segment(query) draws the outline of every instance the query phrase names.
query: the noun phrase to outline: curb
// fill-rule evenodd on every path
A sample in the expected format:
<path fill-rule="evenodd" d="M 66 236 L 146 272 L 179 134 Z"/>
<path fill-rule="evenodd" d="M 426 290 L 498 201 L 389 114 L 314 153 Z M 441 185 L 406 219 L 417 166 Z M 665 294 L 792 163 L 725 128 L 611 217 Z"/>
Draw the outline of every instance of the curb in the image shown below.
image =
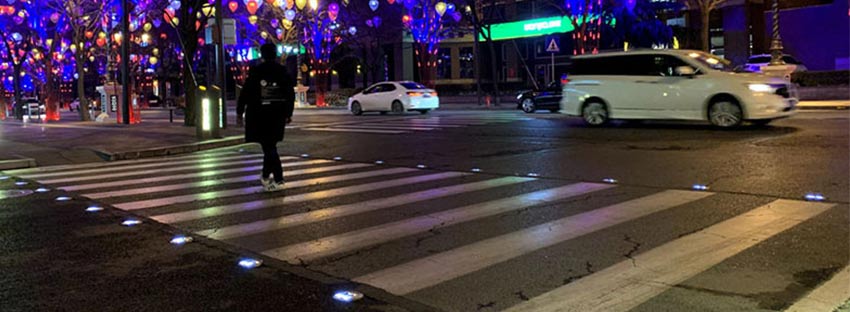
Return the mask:
<path fill-rule="evenodd" d="M 224 147 L 239 145 L 245 143 L 244 136 L 240 135 L 238 136 L 232 136 L 220 139 L 210 140 L 191 144 L 167 146 L 141 150 L 118 152 L 112 152 L 96 149 L 92 150 L 103 159 L 109 161 L 125 160 L 145 158 L 184 154 Z"/>
<path fill-rule="evenodd" d="M 37 167 L 36 159 L 31 158 L 19 158 L 21 159 L 0 160 L 0 170 L 8 170 Z"/>

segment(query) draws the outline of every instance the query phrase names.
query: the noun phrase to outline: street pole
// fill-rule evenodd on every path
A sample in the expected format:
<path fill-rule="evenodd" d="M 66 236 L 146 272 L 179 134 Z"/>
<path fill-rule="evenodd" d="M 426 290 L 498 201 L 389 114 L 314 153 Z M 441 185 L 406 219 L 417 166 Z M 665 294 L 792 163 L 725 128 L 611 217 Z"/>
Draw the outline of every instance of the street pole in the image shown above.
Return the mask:
<path fill-rule="evenodd" d="M 474 79 L 476 82 L 476 90 L 477 104 L 482 106 L 482 88 L 481 83 L 480 42 L 479 35 L 482 31 L 481 25 L 477 15 L 477 1 L 472 1 L 471 8 L 471 13 L 473 25 L 473 39 L 474 43 L 473 48 L 473 55 Z"/>
<path fill-rule="evenodd" d="M 771 51 L 771 60 L 769 65 L 784 65 L 785 63 L 782 58 L 784 48 L 782 42 L 779 30 L 779 19 L 778 0 L 773 0 L 772 9 L 772 40 L 770 49 Z"/>
<path fill-rule="evenodd" d="M 222 105 L 220 113 L 221 123 L 221 128 L 223 129 L 227 128 L 227 105 L 226 70 L 225 63 L 226 63 L 223 38 L 223 0 L 216 0 L 214 9 L 215 11 L 215 28 L 213 34 L 216 47 L 216 80 L 220 90 Z"/>
<path fill-rule="evenodd" d="M 129 64 L 129 54 L 130 34 L 129 27 L 130 7 L 129 0 L 121 0 L 122 18 L 121 16 L 122 23 L 121 50 L 120 48 L 121 62 L 120 66 L 121 70 L 122 96 L 122 101 L 121 103 L 123 124 L 130 124 L 130 87 Z"/>
<path fill-rule="evenodd" d="M 555 52 L 551 53 L 551 79 L 550 83 L 554 81 L 555 81 L 555 58 L 554 53 Z"/>

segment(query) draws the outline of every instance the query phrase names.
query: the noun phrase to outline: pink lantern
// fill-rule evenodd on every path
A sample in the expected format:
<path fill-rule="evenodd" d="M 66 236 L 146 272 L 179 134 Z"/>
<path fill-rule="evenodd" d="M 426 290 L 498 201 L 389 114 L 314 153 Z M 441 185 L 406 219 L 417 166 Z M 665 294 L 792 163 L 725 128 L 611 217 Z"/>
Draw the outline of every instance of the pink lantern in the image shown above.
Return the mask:
<path fill-rule="evenodd" d="M 235 13 L 239 6 L 238 2 L 234 1 L 230 1 L 228 4 L 228 7 L 232 13 Z"/>
<path fill-rule="evenodd" d="M 259 8 L 259 3 L 255 0 L 248 0 L 246 3 L 246 8 L 248 12 L 252 15 L 255 15 Z"/>
<path fill-rule="evenodd" d="M 329 17 L 332 21 L 336 21 L 339 11 L 339 5 L 336 3 L 330 3 L 328 7 L 328 13 Z"/>

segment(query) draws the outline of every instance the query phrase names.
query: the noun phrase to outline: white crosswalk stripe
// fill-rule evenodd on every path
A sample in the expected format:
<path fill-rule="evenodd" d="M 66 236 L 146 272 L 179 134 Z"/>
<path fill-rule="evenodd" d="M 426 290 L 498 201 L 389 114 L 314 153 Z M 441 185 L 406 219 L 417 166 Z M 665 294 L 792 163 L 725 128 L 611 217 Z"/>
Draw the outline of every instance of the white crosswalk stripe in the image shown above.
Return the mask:
<path fill-rule="evenodd" d="M 413 131 L 431 131 L 435 130 L 503 123 L 525 120 L 531 120 L 529 118 L 506 115 L 504 116 L 474 117 L 460 116 L 444 116 L 425 118 L 412 118 L 377 120 L 373 120 L 355 123 L 336 124 L 324 126 L 301 127 L 302 130 L 311 131 L 344 132 L 378 133 L 381 134 L 396 134 L 405 133 Z"/>
<path fill-rule="evenodd" d="M 661 190 L 630 186 L 460 172 L 427 170 L 284 156 L 285 192 L 264 193 L 258 181 L 262 155 L 219 152 L 209 154 L 113 163 L 61 166 L 19 171 L 20 175 L 71 192 L 175 226 L 188 233 L 225 241 L 279 260 L 305 265 L 395 294 L 420 299 L 422 293 L 436 293 L 447 298 L 458 295 L 439 292 L 457 286 L 452 284 L 503 271 L 517 261 L 540 262 L 546 252 L 631 225 L 656 226 L 660 232 L 671 225 L 654 219 L 660 215 L 677 216 L 691 207 L 718 205 L 722 198 L 745 195 L 681 190 Z M 627 311 L 649 301 L 675 286 L 831 209 L 835 204 L 779 199 L 764 199 L 679 236 L 674 235 L 620 262 L 620 254 L 606 265 L 568 283 L 551 284 L 526 301 L 500 303 L 511 311 Z M 842 302 L 850 270 L 843 268 L 828 281 L 789 307 L 789 312 L 834 307 Z M 462 127 L 480 120 L 461 117 L 398 119 L 365 126 L 359 130 L 406 131 L 412 128 L 444 129 Z M 408 247 L 434 230 L 445 234 L 429 238 L 434 247 L 426 252 Z M 490 290 L 507 291 L 493 285 L 471 283 L 481 295 Z M 383 259 L 386 252 L 407 255 L 400 260 Z M 470 310 L 467 306 L 437 305 L 448 310 Z M 351 267 L 359 260 L 375 262 L 369 267 Z M 511 122 L 517 118 L 508 116 L 487 122 Z M 334 125 L 319 129 L 343 130 L 350 125 Z M 522 273 L 538 274 L 533 267 Z"/>

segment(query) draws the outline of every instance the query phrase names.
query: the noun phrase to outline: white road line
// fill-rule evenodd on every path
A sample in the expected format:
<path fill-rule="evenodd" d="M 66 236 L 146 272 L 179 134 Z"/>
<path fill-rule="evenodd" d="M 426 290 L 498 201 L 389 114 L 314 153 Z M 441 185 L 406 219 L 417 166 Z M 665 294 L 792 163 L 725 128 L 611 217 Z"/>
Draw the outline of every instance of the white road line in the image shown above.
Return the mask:
<path fill-rule="evenodd" d="M 68 191 L 78 191 L 102 188 L 124 186 L 161 182 L 184 179 L 210 177 L 225 174 L 243 172 L 254 172 L 262 169 L 262 166 L 251 166 L 247 167 L 219 170 L 202 171 L 193 173 L 161 176 L 139 179 L 133 179 L 86 184 L 66 186 L 58 188 Z M 320 172 L 354 168 L 362 164 L 345 164 L 347 165 L 330 166 L 307 169 L 303 170 L 322 170 L 314 172 Z M 281 164 L 283 168 L 295 166 L 309 165 L 309 162 L 293 162 Z M 293 174 L 302 170 L 287 171 L 285 174 Z"/>
<path fill-rule="evenodd" d="M 395 134 L 405 133 L 406 131 L 381 130 L 371 130 L 365 129 L 357 130 L 349 129 L 327 128 L 303 128 L 301 130 L 312 131 L 316 131 L 339 132 L 351 132 L 372 133 Z"/>
<path fill-rule="evenodd" d="M 251 187 L 231 190 L 213 191 L 196 194 L 182 195 L 138 201 L 120 203 L 112 205 L 117 208 L 125 210 L 133 210 L 165 206 L 174 204 L 229 197 L 245 195 L 257 193 L 263 191 L 262 186 Z M 329 183 L 385 175 L 389 175 L 414 171 L 417 169 L 405 168 L 391 168 L 387 169 L 341 175 L 289 182 L 285 184 L 285 189 L 289 189 L 325 183 Z"/>
<path fill-rule="evenodd" d="M 81 195 L 93 199 L 111 198 L 115 197 L 145 194 L 194 188 L 198 188 L 224 184 L 254 181 L 258 180 L 258 174 L 223 179 L 199 181 L 195 182 L 147 187 L 138 188 L 87 194 Z M 333 166 L 312 168 L 285 172 L 286 178 L 310 174 L 373 166 L 369 164 L 346 164 L 348 165 Z M 319 183 L 325 183 L 324 177 L 319 179 L 305 180 Z M 290 183 L 288 184 L 293 187 L 302 181 Z M 262 169 L 261 165 L 253 168 L 257 168 Z M 336 176 L 340 178 L 345 176 Z"/>
<path fill-rule="evenodd" d="M 835 310 L 850 299 L 850 264 L 836 273 L 828 280 L 808 294 L 800 299 L 785 311 L 788 312 L 799 312 L 820 311 L 831 312 Z"/>
<path fill-rule="evenodd" d="M 709 192 L 697 192 L 670 190 L 567 217 L 460 247 L 356 278 L 355 280 L 381 288 L 395 294 L 402 295 L 438 284 L 565 241 L 657 212 L 710 196 Z"/>
<path fill-rule="evenodd" d="M 536 180 L 532 178 L 516 177 L 503 177 L 482 181 L 444 187 L 390 197 L 327 208 L 265 220 L 219 228 L 198 231 L 197 234 L 216 239 L 229 239 L 251 235 L 317 222 L 373 211 L 459 194 Z"/>
<path fill-rule="evenodd" d="M 301 243 L 263 251 L 262 254 L 293 263 L 307 262 L 332 255 L 367 247 L 435 229 L 454 225 L 525 208 L 557 201 L 563 199 L 613 187 L 613 185 L 588 183 L 579 183 L 476 204 L 407 219 Z M 411 271 L 406 273 L 415 275 L 422 271 Z"/>
<path fill-rule="evenodd" d="M 86 174 L 100 173 L 104 172 L 125 171 L 165 166 L 192 164 L 198 164 L 216 162 L 228 160 L 263 157 L 262 155 L 254 154 L 241 154 L 222 157 L 212 157 L 208 158 L 173 161 L 166 159 L 162 159 L 160 162 L 126 166 L 118 167 L 99 168 L 45 173 L 23 175 L 19 176 L 26 179 L 38 179 L 61 176 L 74 176 Z"/>
<path fill-rule="evenodd" d="M 202 170 L 216 168 L 223 166 L 246 165 L 262 163 L 263 159 L 253 159 L 249 160 L 232 162 L 216 162 L 197 164 L 185 166 L 161 168 L 136 171 L 124 171 L 113 173 L 98 175 L 77 177 L 61 178 L 49 180 L 40 180 L 39 182 L 43 184 L 55 184 L 75 182 L 99 180 L 114 178 L 121 178 L 144 175 L 147 176 L 154 174 L 160 174 L 170 172 L 193 170 Z M 329 160 L 311 160 L 294 163 L 284 163 L 283 167 L 291 166 L 312 165 L 333 162 Z M 280 159 L 283 160 L 290 160 L 299 158 L 287 156 Z"/>
<path fill-rule="evenodd" d="M 380 123 L 383 125 L 394 126 L 424 126 L 436 128 L 459 128 L 466 127 L 463 125 L 450 125 L 435 123 L 419 124 L 413 123 L 395 122 L 391 122 L 387 121 L 389 122 L 384 122 Z"/>
<path fill-rule="evenodd" d="M 833 204 L 784 200 L 777 200 L 697 232 L 675 240 L 636 256 L 631 260 L 626 260 L 586 277 L 533 298 L 509 309 L 511 311 L 627 311 L 672 287 L 765 240 L 821 213 L 834 206 Z"/>
<path fill-rule="evenodd" d="M 420 183 L 469 175 L 468 173 L 452 172 L 441 173 L 410 177 L 365 184 L 350 186 L 296 195 L 277 197 L 269 199 L 200 209 L 160 215 L 151 217 L 159 222 L 168 223 L 173 223 L 224 215 L 296 203 L 366 192 L 412 184 Z"/>
<path fill-rule="evenodd" d="M 120 168 L 119 166 L 127 164 L 139 164 L 166 161 L 170 161 L 201 158 L 215 157 L 228 154 L 238 154 L 232 151 L 219 151 L 221 152 L 187 155 L 189 156 L 169 157 L 166 158 L 162 157 L 143 159 L 124 160 L 118 161 L 102 162 L 98 162 L 78 164 L 60 165 L 43 167 L 39 167 L 5 171 L 6 174 L 13 175 L 17 175 L 35 173 L 42 173 L 76 169 L 83 169 L 101 167 L 109 167 Z"/>
<path fill-rule="evenodd" d="M 396 130 L 403 130 L 424 131 L 428 131 L 435 130 L 435 128 L 431 127 L 404 126 L 399 126 L 374 124 L 359 124 L 357 125 L 350 125 L 334 126 L 333 129 L 363 129 Z"/>

